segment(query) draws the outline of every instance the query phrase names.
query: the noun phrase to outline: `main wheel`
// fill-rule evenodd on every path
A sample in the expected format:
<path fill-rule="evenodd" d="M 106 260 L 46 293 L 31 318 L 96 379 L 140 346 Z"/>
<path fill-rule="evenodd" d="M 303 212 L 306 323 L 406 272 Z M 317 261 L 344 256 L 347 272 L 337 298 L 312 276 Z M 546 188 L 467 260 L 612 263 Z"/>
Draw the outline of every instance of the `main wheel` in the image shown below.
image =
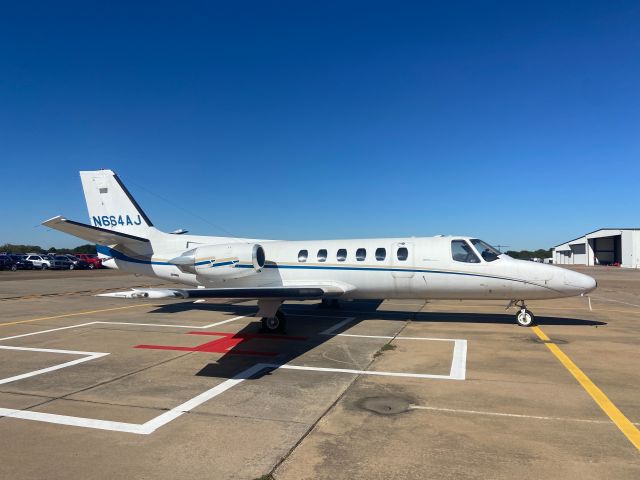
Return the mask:
<path fill-rule="evenodd" d="M 269 333 L 284 333 L 286 326 L 286 318 L 284 314 L 278 309 L 274 317 L 264 318 L 262 320 L 262 328 L 264 332 Z"/>
<path fill-rule="evenodd" d="M 74 270 L 75 267 L 73 263 L 69 265 L 69 270 Z"/>
<path fill-rule="evenodd" d="M 90 263 L 88 267 L 91 271 L 92 270 L 95 268 L 95 265 L 92 263 Z"/>
<path fill-rule="evenodd" d="M 17 269 L 17 265 L 13 264 L 12 266 L 11 264 L 11 271 L 16 271 Z"/>
<path fill-rule="evenodd" d="M 48 268 L 49 267 L 45 264 L 44 263 L 41 267 L 42 270 L 47 270 Z"/>
<path fill-rule="evenodd" d="M 524 309 L 519 310 L 516 316 L 516 320 L 519 326 L 528 327 L 535 325 L 535 318 L 531 311 Z"/>

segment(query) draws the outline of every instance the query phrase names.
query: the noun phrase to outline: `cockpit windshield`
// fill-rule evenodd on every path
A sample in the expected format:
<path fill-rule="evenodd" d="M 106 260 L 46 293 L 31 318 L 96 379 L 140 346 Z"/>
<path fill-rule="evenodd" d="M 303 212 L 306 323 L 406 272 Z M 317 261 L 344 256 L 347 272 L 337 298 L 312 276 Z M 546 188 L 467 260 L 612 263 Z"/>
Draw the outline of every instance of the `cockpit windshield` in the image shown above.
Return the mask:
<path fill-rule="evenodd" d="M 480 263 L 480 260 L 474 252 L 470 245 L 466 241 L 462 240 L 452 240 L 451 244 L 452 256 L 453 260 L 458 262 L 471 263 Z"/>
<path fill-rule="evenodd" d="M 497 259 L 501 253 L 496 249 L 485 242 L 481 240 L 477 239 L 471 239 L 471 242 L 486 262 L 491 262 Z"/>

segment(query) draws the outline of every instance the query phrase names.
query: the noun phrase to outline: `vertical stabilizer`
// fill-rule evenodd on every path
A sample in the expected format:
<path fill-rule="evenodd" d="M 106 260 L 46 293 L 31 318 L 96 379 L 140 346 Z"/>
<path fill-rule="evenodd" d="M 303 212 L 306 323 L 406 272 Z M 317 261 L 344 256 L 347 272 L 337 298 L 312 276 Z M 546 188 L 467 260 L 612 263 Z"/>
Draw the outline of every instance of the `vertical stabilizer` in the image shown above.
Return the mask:
<path fill-rule="evenodd" d="M 151 221 L 135 200 L 115 173 L 110 170 L 99 170 L 97 171 L 81 171 L 80 174 L 91 225 L 148 239 L 153 226 Z"/>

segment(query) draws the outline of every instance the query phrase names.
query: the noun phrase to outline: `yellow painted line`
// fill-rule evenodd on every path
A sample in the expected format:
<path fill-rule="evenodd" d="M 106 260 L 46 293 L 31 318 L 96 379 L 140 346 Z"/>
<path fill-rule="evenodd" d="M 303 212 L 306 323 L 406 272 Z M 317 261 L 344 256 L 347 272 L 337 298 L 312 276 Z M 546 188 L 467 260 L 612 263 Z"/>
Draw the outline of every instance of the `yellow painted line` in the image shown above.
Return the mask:
<path fill-rule="evenodd" d="M 611 420 L 637 449 L 640 450 L 640 431 L 589 378 L 556 344 L 552 343 L 544 343 L 554 355 L 574 377 Z M 539 326 L 531 328 L 541 340 L 545 342 L 551 342 L 550 338 L 542 331 Z"/>
<path fill-rule="evenodd" d="M 152 303 L 141 304 L 121 307 L 78 312 L 45 317 L 41 317 L 32 319 L 10 322 L 4 323 L 0 323 L 0 327 L 33 322 L 53 319 L 71 317 L 85 315 L 95 313 L 99 313 L 120 310 L 143 307 L 153 305 Z"/>

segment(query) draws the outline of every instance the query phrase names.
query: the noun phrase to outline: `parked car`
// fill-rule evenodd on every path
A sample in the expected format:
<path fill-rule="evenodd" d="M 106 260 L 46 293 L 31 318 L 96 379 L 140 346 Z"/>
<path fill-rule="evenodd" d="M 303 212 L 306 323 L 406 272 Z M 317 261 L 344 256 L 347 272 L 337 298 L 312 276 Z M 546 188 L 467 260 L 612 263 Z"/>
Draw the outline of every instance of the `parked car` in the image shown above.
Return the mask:
<path fill-rule="evenodd" d="M 15 262 L 13 261 L 9 255 L 0 255 L 0 270 L 10 270 L 15 271 L 17 270 L 17 266 Z"/>
<path fill-rule="evenodd" d="M 22 270 L 32 270 L 34 267 L 33 262 L 26 259 L 26 255 L 10 254 L 8 255 L 15 264 L 17 269 Z"/>
<path fill-rule="evenodd" d="M 70 264 L 69 260 L 63 257 L 50 254 L 28 254 L 27 259 L 34 264 L 35 268 L 46 269 L 68 269 Z"/>
<path fill-rule="evenodd" d="M 51 255 L 51 264 L 50 268 L 55 269 L 73 269 L 73 263 L 64 255 Z"/>
<path fill-rule="evenodd" d="M 102 268 L 102 263 L 101 259 L 96 255 L 98 254 L 76 254 L 75 256 L 80 259 L 88 263 L 90 269 L 101 268 Z"/>
<path fill-rule="evenodd" d="M 71 254 L 65 254 L 64 257 L 65 257 L 71 262 L 70 269 L 85 269 L 89 268 L 89 263 Z"/>
<path fill-rule="evenodd" d="M 26 259 L 27 260 L 33 263 L 35 269 L 36 268 L 45 270 L 46 269 L 51 268 L 51 261 L 49 257 L 45 255 L 41 254 L 29 253 L 31 254 L 27 254 Z"/>

